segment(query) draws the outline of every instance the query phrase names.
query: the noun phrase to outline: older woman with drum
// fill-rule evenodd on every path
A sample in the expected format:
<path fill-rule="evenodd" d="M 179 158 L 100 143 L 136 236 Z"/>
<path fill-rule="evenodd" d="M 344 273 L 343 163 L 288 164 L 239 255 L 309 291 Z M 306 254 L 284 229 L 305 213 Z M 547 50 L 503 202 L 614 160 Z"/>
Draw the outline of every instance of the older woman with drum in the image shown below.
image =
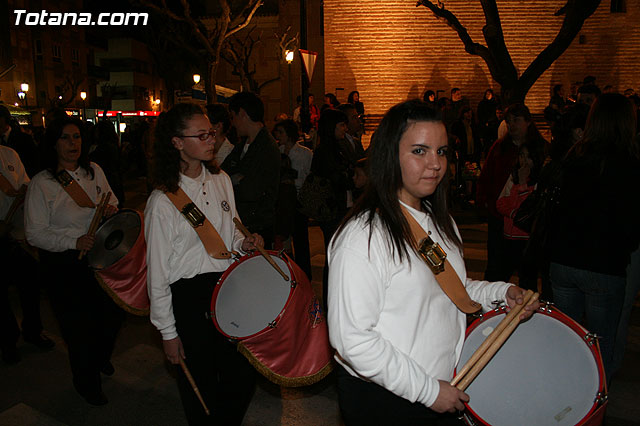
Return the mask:
<path fill-rule="evenodd" d="M 436 274 L 425 262 L 416 248 L 417 234 L 427 235 L 447 253 L 445 268 L 452 268 L 462 290 L 488 310 L 495 299 L 503 299 L 512 307 L 523 302 L 524 289 L 502 282 L 491 283 L 469 279 L 466 275 L 459 232 L 447 209 L 447 168 L 449 149 L 446 128 L 434 111 L 421 101 L 413 100 L 396 105 L 387 112 L 374 136 L 369 157 L 371 173 L 365 192 L 344 219 L 329 246 L 329 277 L 328 320 L 331 344 L 337 349 L 339 405 L 346 425 L 394 424 L 411 425 L 439 424 L 456 420 L 441 414 L 462 409 L 469 396 L 449 383 L 460 355 L 465 334 L 466 316 L 458 307 L 459 301 L 449 297 Z M 536 301 L 522 310 L 521 319 L 528 318 L 539 305 Z"/>
<path fill-rule="evenodd" d="M 112 375 L 114 370 L 110 360 L 116 336 L 125 314 L 100 287 L 86 262 L 79 259 L 79 252 L 91 250 L 95 238 L 87 233 L 101 195 L 112 191 L 101 167 L 89 161 L 87 153 L 82 151 L 82 125 L 80 121 L 65 117 L 52 122 L 46 129 L 43 151 L 44 170 L 34 176 L 28 188 L 25 201 L 25 231 L 28 242 L 39 249 L 41 261 L 48 278 L 49 297 L 64 340 L 67 345 L 75 390 L 91 405 L 102 405 L 108 402 L 102 390 L 100 374 Z M 104 214 L 110 215 L 116 212 L 117 199 L 112 195 Z"/>
<path fill-rule="evenodd" d="M 233 220 L 237 213 L 231 180 L 225 172 L 219 169 L 214 160 L 214 130 L 208 118 L 199 106 L 192 104 L 179 104 L 159 117 L 155 133 L 153 178 L 155 189 L 150 196 L 145 211 L 145 234 L 147 241 L 148 288 L 151 304 L 151 321 L 161 333 L 166 357 L 173 364 L 186 364 L 212 416 L 207 417 L 183 370 L 178 371 L 178 386 L 189 425 L 240 425 L 252 396 L 255 383 L 255 372 L 249 363 L 215 327 L 209 315 L 214 287 L 224 271 L 234 262 L 222 253 L 213 253 L 206 239 L 210 237 L 220 241 L 226 250 L 248 251 L 263 245 L 263 238 L 256 234 L 246 237 L 235 228 Z M 214 230 L 202 238 L 201 230 L 212 226 Z M 194 222 L 198 217 L 205 226 L 199 226 Z"/>

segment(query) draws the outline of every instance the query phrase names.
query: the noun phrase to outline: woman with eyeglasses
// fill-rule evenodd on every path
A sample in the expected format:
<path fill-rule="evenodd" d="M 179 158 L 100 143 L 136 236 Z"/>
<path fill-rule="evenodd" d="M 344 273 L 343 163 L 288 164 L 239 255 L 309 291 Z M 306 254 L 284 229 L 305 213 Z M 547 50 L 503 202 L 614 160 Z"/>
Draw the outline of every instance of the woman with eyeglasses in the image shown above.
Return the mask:
<path fill-rule="evenodd" d="M 183 358 L 212 414 L 207 416 L 182 370 L 177 368 L 178 387 L 189 425 L 240 425 L 254 390 L 255 372 L 248 362 L 224 336 L 218 332 L 208 314 L 215 284 L 234 260 L 214 258 L 209 255 L 195 229 L 169 197 L 182 191 L 203 214 L 220 236 L 227 250 L 248 251 L 263 245 L 263 238 L 256 233 L 246 239 L 233 223 L 233 218 L 238 216 L 230 177 L 214 162 L 214 130 L 208 118 L 199 106 L 185 103 L 177 105 L 159 117 L 155 134 L 153 179 L 155 188 L 148 200 L 145 211 L 145 235 L 147 243 L 148 289 L 151 301 L 150 318 L 162 335 L 164 351 L 169 362 L 177 366 Z"/>
<path fill-rule="evenodd" d="M 95 238 L 87 233 L 101 195 L 112 191 L 103 171 L 98 164 L 89 161 L 88 153 L 82 150 L 82 122 L 65 116 L 54 121 L 47 127 L 43 144 L 43 171 L 34 176 L 28 188 L 25 200 L 25 232 L 27 240 L 31 245 L 40 249 L 40 258 L 43 269 L 46 273 L 49 298 L 68 350 L 69 359 L 75 390 L 91 405 L 105 405 L 108 401 L 102 390 L 101 373 L 109 376 L 115 373 L 110 360 L 117 333 L 125 314 L 100 287 L 85 260 L 79 260 L 79 251 L 92 249 Z M 117 198 L 112 194 L 106 210 L 107 216 L 116 212 Z"/>

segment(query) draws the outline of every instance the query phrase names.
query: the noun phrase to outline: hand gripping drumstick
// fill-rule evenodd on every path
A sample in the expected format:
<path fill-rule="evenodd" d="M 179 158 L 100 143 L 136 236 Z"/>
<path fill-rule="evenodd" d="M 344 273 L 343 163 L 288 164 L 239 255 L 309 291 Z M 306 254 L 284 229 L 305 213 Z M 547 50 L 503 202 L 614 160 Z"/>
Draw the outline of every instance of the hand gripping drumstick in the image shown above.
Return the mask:
<path fill-rule="evenodd" d="M 97 207 L 91 222 L 87 235 L 94 235 L 101 220 L 104 214 L 104 210 L 109 201 L 111 194 L 111 190 L 107 194 L 103 193 Z M 78 256 L 78 260 L 81 260 L 86 253 L 86 250 L 82 250 Z"/>
<path fill-rule="evenodd" d="M 265 259 L 273 266 L 276 271 L 280 273 L 287 282 L 289 278 L 275 262 L 271 257 L 264 249 L 264 248 L 256 245 L 256 248 Z M 253 235 L 249 231 L 240 221 L 237 217 L 234 217 L 233 220 L 235 224 L 242 233 L 247 237 Z"/>
<path fill-rule="evenodd" d="M 198 398 L 204 409 L 206 414 L 210 416 L 210 412 L 204 401 L 196 384 L 182 357 L 178 356 L 180 364 L 186 377 L 191 385 L 194 392 Z"/>
<path fill-rule="evenodd" d="M 519 315 L 523 308 L 534 303 L 538 299 L 539 295 L 528 290 L 521 305 L 516 305 L 475 352 L 456 377 L 451 383 L 460 390 L 464 391 L 477 376 L 514 331 L 520 322 Z"/>

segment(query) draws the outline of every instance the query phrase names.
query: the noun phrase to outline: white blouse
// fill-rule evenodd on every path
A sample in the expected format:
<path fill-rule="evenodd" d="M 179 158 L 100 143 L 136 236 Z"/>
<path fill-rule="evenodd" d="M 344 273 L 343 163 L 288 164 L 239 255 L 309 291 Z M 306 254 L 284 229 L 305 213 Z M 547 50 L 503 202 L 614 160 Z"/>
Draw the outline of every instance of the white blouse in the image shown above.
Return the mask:
<path fill-rule="evenodd" d="M 154 190 L 150 196 L 145 209 L 145 234 L 147 245 L 147 277 L 148 291 L 151 303 L 150 317 L 151 321 L 161 333 L 165 341 L 177 337 L 171 299 L 171 284 L 183 278 L 190 278 L 203 273 L 225 271 L 232 263 L 234 259 L 216 259 L 209 256 L 196 232 L 165 194 L 159 190 Z M 233 218 L 238 217 L 233 190 L 229 176 L 223 170 L 214 176 L 203 166 L 203 171 L 197 178 L 193 179 L 181 174 L 179 185 L 213 225 L 229 250 L 241 251 L 244 236 L 234 225 Z"/>
<path fill-rule="evenodd" d="M 81 207 L 76 203 L 49 171 L 44 170 L 34 176 L 28 188 L 25 201 L 25 230 L 27 241 L 34 246 L 52 252 L 60 252 L 76 248 L 76 242 L 78 238 L 86 234 L 94 214 L 96 208 Z M 112 190 L 100 166 L 91 162 L 94 173 L 94 178 L 86 171 L 80 167 L 68 172 L 82 188 L 91 200 L 96 204 L 100 201 L 101 194 Z M 109 203 L 117 207 L 118 201 L 112 192 Z"/>
<path fill-rule="evenodd" d="M 30 180 L 18 155 L 12 148 L 6 146 L 0 145 L 0 173 L 5 177 L 16 191 L 23 185 L 28 185 Z M 21 207 L 16 212 L 13 217 L 12 222 L 11 235 L 15 238 L 19 235 L 23 235 L 23 208 Z M 0 191 L 0 220 L 4 220 L 15 198 L 11 197 Z"/>
<path fill-rule="evenodd" d="M 376 216 L 372 237 L 369 241 L 369 227 L 361 216 L 350 221 L 341 233 L 332 240 L 329 250 L 328 315 L 330 342 L 337 352 L 336 360 L 352 375 L 379 384 L 395 394 L 412 402 L 419 402 L 428 407 L 434 403 L 439 393 L 439 380 L 450 381 L 462 350 L 466 326 L 466 315 L 459 310 L 441 289 L 434 275 L 414 251 L 410 250 L 410 267 L 407 260 L 400 262 L 392 255 L 389 238 L 382 231 L 381 223 Z M 431 231 L 431 238 L 447 252 L 447 258 L 465 286 L 471 298 L 482 304 L 485 310 L 490 310 L 492 301 L 504 298 L 510 284 L 471 280 L 467 278 L 462 253 L 438 232 L 430 215 L 406 206 L 424 230 Z"/>

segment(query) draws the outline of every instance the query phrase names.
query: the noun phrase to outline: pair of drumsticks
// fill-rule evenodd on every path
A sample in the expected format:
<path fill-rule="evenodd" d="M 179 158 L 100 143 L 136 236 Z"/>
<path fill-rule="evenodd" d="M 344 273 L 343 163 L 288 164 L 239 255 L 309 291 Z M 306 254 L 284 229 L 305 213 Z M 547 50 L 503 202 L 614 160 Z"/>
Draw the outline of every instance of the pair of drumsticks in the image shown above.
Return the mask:
<path fill-rule="evenodd" d="M 105 209 L 110 199 L 111 195 L 111 190 L 107 194 L 103 193 L 94 213 L 89 229 L 87 234 L 93 236 L 97 230 L 97 229 L 104 214 Z M 81 260 L 87 252 L 86 250 L 81 250 L 78 257 L 78 260 Z"/>
<path fill-rule="evenodd" d="M 539 295 L 528 289 L 524 296 L 523 303 L 515 305 L 498 325 L 478 348 L 467 362 L 458 373 L 451 383 L 452 386 L 456 386 L 460 390 L 464 391 L 477 376 L 492 358 L 513 332 L 520 322 L 520 314 L 525 306 L 533 304 L 538 299 Z"/>

